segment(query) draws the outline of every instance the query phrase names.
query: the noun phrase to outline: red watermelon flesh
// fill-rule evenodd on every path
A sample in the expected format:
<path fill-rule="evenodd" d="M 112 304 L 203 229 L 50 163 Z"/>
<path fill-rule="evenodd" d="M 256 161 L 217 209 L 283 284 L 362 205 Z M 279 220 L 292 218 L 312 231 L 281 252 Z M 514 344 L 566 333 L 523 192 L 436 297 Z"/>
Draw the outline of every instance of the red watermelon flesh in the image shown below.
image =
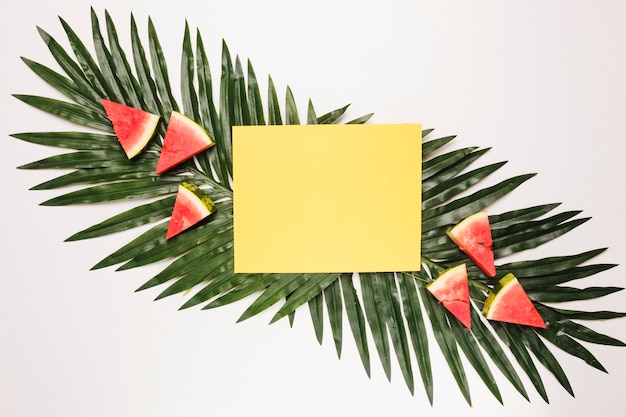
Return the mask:
<path fill-rule="evenodd" d="M 467 272 L 465 263 L 448 269 L 443 272 L 431 283 L 425 286 L 435 297 L 439 301 L 467 328 L 471 328 L 470 298 Z"/>
<path fill-rule="evenodd" d="M 200 189 L 196 185 L 189 182 L 182 182 L 179 186 L 171 217 L 166 235 L 166 240 L 175 236 L 193 226 L 211 214 L 215 210 L 215 206 L 212 200 Z"/>
<path fill-rule="evenodd" d="M 201 126 L 181 113 L 174 111 L 171 115 L 164 138 L 160 156 L 155 171 L 157 174 L 161 174 L 198 154 L 214 145 L 215 143 Z"/>
<path fill-rule="evenodd" d="M 461 250 L 467 254 L 470 258 L 487 276 L 492 277 L 496 275 L 494 256 L 492 248 L 492 241 L 491 230 L 488 217 L 486 211 L 481 211 L 468 217 L 447 232 L 448 236 L 458 245 Z"/>
<path fill-rule="evenodd" d="M 493 320 L 542 328 L 547 328 L 545 323 L 525 291 L 517 279 L 512 273 L 507 273 L 496 285 L 487 298 L 484 305 L 483 312 L 488 319 Z"/>
<path fill-rule="evenodd" d="M 107 114 L 107 116 L 112 123 L 114 131 L 124 151 L 129 159 L 131 159 L 141 153 L 154 135 L 160 116 L 132 107 L 105 99 L 100 100 Z"/>

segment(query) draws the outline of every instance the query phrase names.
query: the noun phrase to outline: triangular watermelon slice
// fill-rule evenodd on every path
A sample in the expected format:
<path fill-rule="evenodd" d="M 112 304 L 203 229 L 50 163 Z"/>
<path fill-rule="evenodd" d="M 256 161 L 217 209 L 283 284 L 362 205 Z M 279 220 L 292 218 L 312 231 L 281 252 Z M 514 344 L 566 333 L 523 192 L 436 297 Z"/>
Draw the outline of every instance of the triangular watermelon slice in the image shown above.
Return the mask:
<path fill-rule="evenodd" d="M 425 287 L 467 328 L 471 328 L 470 298 L 467 272 L 465 263 L 443 271 L 435 280 Z"/>
<path fill-rule="evenodd" d="M 215 211 L 215 206 L 212 200 L 199 188 L 195 184 L 188 182 L 182 182 L 179 186 L 171 217 L 165 239 L 169 239 L 186 230 L 201 221 Z"/>
<path fill-rule="evenodd" d="M 124 151 L 129 159 L 131 159 L 138 155 L 146 147 L 156 130 L 160 116 L 142 110 L 118 103 L 102 98 L 101 102 L 107 114 L 107 116 L 112 123 L 114 131 Z"/>
<path fill-rule="evenodd" d="M 202 126 L 201 126 L 189 118 L 178 112 L 174 111 L 171 115 L 164 138 L 161 153 L 155 171 L 158 175 L 189 159 L 214 145 L 215 143 Z"/>
<path fill-rule="evenodd" d="M 546 328 L 546 325 L 525 291 L 517 279 L 512 273 L 508 273 L 496 284 L 485 301 L 483 312 L 488 319 L 542 328 Z"/>
<path fill-rule="evenodd" d="M 461 250 L 467 254 L 470 258 L 487 276 L 492 277 L 496 275 L 494 256 L 492 248 L 492 241 L 491 230 L 488 217 L 486 211 L 481 211 L 469 216 L 447 232 L 448 236 L 458 245 Z"/>

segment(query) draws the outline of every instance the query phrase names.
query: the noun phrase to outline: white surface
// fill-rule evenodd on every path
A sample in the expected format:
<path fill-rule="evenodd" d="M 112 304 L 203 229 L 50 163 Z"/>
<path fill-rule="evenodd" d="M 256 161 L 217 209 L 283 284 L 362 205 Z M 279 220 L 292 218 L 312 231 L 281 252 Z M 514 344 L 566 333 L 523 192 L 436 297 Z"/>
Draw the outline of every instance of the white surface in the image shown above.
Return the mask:
<path fill-rule="evenodd" d="M 0 277 L 0 416 L 272 416 L 352 415 L 357 416 L 448 416 L 455 411 L 467 416 L 619 415 L 622 409 L 623 381 L 626 376 L 625 348 L 588 347 L 609 370 L 608 376 L 557 351 L 577 395 L 574 400 L 542 370 L 552 403 L 547 406 L 527 383 L 532 402 L 522 399 L 499 374 L 505 405 L 501 407 L 471 371 L 473 407 L 466 405 L 438 353 L 434 354 L 435 406 L 429 405 L 418 382 L 414 398 L 407 392 L 397 367 L 389 384 L 374 356 L 371 381 L 363 372 L 355 347 L 347 333 L 342 360 L 337 360 L 329 333 L 321 347 L 316 343 L 306 309 L 299 313 L 293 330 L 284 321 L 268 327 L 269 313 L 235 325 L 246 303 L 212 311 L 177 311 L 181 297 L 152 302 L 156 292 L 133 293 L 157 268 L 115 273 L 113 268 L 91 272 L 89 268 L 136 233 L 84 242 L 62 243 L 67 236 L 119 211 L 119 205 L 53 208 L 36 205 L 58 193 L 27 190 L 52 176 L 50 172 L 17 171 L 14 167 L 57 152 L 8 138 L 10 133 L 74 128 L 16 101 L 10 93 L 49 94 L 48 88 L 21 63 L 20 55 L 54 67 L 54 62 L 34 28 L 39 25 L 61 42 L 65 37 L 56 16 L 61 16 L 88 42 L 90 38 L 89 7 L 74 1 L 41 2 L 24 0 L 4 9 L 1 28 L 3 67 L 1 89 L 3 151 L 0 155 L 0 175 L 4 197 L 2 213 L 3 246 Z M 384 2 L 323 0 L 300 4 L 292 1 L 148 2 L 92 1 L 103 23 L 103 9 L 109 9 L 126 48 L 131 10 L 145 36 L 148 14 L 153 18 L 168 59 L 172 78 L 177 76 L 184 21 L 200 29 L 218 74 L 220 41 L 224 37 L 233 53 L 252 60 L 260 80 L 270 73 L 283 96 L 285 83 L 289 83 L 303 112 L 310 96 L 319 114 L 352 102 L 351 116 L 375 111 L 374 123 L 420 122 L 442 135 L 459 134 L 456 146 L 494 146 L 484 161 L 509 159 L 497 178 L 534 171 L 540 174 L 502 202 L 502 209 L 562 201 L 561 210 L 580 209 L 593 220 L 566 236 L 541 248 L 536 257 L 569 254 L 606 246 L 610 248 L 597 262 L 624 263 L 626 247 L 623 237 L 626 199 L 626 174 L 622 159 L 626 152 L 626 5 L 619 1 L 390 1 Z M 624 310 L 624 293 L 581 305 L 586 309 Z M 587 281 L 587 285 L 623 285 L 623 265 Z M 590 325 L 595 329 L 626 341 L 626 325 L 623 319 Z"/>

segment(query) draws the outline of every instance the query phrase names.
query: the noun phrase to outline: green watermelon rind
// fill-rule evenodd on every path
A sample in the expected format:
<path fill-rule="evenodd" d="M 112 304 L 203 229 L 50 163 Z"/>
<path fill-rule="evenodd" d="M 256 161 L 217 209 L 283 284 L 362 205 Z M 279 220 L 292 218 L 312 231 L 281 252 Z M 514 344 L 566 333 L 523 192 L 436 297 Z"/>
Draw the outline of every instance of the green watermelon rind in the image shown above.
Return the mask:
<path fill-rule="evenodd" d="M 488 218 L 486 211 L 483 210 L 468 216 L 452 228 L 445 232 L 448 236 L 459 248 L 462 251 L 489 277 L 494 277 L 496 274 L 495 261 L 493 256 L 491 231 Z M 476 243 L 478 245 L 477 250 L 473 250 L 468 243 L 475 243 L 470 241 L 464 236 L 469 229 L 478 222 L 485 222 L 488 228 L 485 232 L 488 241 Z M 489 258 L 484 260 L 485 255 Z"/>
<path fill-rule="evenodd" d="M 450 268 L 446 269 L 438 275 L 436 279 L 426 285 L 426 288 L 433 293 L 437 293 L 439 289 L 447 287 L 446 282 L 450 277 L 455 277 L 464 266 L 466 264 L 461 264 Z"/>
<path fill-rule="evenodd" d="M 215 205 L 211 198 L 201 189 L 193 183 L 187 181 L 183 181 L 180 185 L 180 191 L 186 193 L 191 197 L 197 199 L 199 203 L 197 207 L 203 206 L 206 210 L 206 215 L 213 213 L 215 210 Z M 193 197 L 190 195 L 193 194 Z"/>
<path fill-rule="evenodd" d="M 520 317 L 510 320 L 502 320 L 501 318 L 497 318 L 497 313 L 499 310 L 499 301 L 506 299 L 507 291 L 518 286 L 523 289 L 516 276 L 512 273 L 508 273 L 496 283 L 486 299 L 482 311 L 485 317 L 490 320 L 497 320 L 515 324 L 525 325 L 542 328 L 546 327 L 545 323 L 537 311 L 532 302 L 527 296 L 523 301 L 529 304 L 530 312 L 533 316 L 526 319 Z"/>
<path fill-rule="evenodd" d="M 102 98 L 101 102 L 106 113 L 113 126 L 113 129 L 128 159 L 132 159 L 139 155 L 147 146 L 154 135 L 161 117 L 151 113 L 119 103 Z M 143 116 L 142 120 L 134 131 L 133 140 L 128 140 L 132 138 L 121 133 L 119 125 L 120 122 L 129 122 L 131 112 L 135 118 L 138 114 Z M 116 118 L 111 112 L 119 112 L 123 110 L 128 113 L 125 117 Z"/>
<path fill-rule="evenodd" d="M 493 304 L 497 301 L 499 295 L 503 293 L 507 286 L 518 279 L 512 273 L 508 273 L 496 283 L 493 288 L 490 292 L 485 301 L 483 308 L 483 313 L 487 318 L 491 318 L 493 310 L 492 308 Z"/>
<path fill-rule="evenodd" d="M 166 235 L 166 239 L 169 239 L 181 233 L 190 227 L 207 217 L 214 212 L 216 208 L 214 202 L 197 186 L 190 182 L 184 181 L 179 184 L 177 197 Z M 175 223 L 176 221 L 175 215 L 176 213 L 177 205 L 182 204 L 183 199 L 187 203 L 192 204 L 194 211 L 200 214 L 192 220 L 186 225 L 180 225 Z"/>
<path fill-rule="evenodd" d="M 154 172 L 159 175 L 190 159 L 196 155 L 214 146 L 216 142 L 212 139 L 208 133 L 199 123 L 179 112 L 173 111 L 171 114 L 165 135 L 163 139 L 163 144 L 159 158 Z M 184 151 L 179 148 L 181 140 L 184 140 L 186 145 L 193 145 L 193 149 Z M 180 132 L 174 132 L 174 129 L 180 129 L 184 129 L 182 136 L 178 136 Z"/>
<path fill-rule="evenodd" d="M 437 278 L 426 286 L 426 289 L 440 302 L 467 328 L 471 328 L 471 312 L 469 292 L 469 288 L 467 286 L 465 293 L 465 297 L 454 296 L 451 298 L 444 297 L 446 290 L 450 290 L 450 282 L 457 284 L 459 275 L 464 278 L 465 284 L 468 286 L 467 275 L 466 265 L 464 263 L 447 269 L 440 273 Z M 459 304 L 464 305 L 462 313 L 452 306 L 454 305 L 459 306 Z"/>
<path fill-rule="evenodd" d="M 154 135 L 161 117 L 153 114 L 149 114 L 149 116 L 143 125 L 144 129 L 140 132 L 139 136 L 142 140 L 137 140 L 136 145 L 128 150 L 127 153 L 128 158 L 131 159 L 139 155 L 147 146 Z"/>

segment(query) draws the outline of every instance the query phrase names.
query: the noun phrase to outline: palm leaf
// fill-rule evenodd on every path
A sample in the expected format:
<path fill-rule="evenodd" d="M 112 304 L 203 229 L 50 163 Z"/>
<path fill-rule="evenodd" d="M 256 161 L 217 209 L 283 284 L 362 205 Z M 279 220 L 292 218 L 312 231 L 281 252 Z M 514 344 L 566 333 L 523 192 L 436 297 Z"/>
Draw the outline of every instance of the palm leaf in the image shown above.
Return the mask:
<path fill-rule="evenodd" d="M 184 25 L 180 71 L 180 100 L 182 112 L 204 126 L 217 145 L 161 177 L 152 173 L 166 128 L 160 124 L 156 139 L 140 157 L 130 162 L 123 155 L 99 101 L 104 97 L 161 115 L 166 123 L 172 110 L 180 110 L 169 79 L 169 69 L 152 20 L 148 19 L 147 39 L 142 39 L 132 14 L 130 18 L 130 64 L 110 15 L 106 12 L 103 33 L 98 15 L 91 9 L 93 54 L 65 20 L 60 19 L 72 54 L 43 29 L 37 29 L 64 75 L 28 58 L 22 58 L 27 67 L 70 101 L 15 93 L 15 97 L 30 106 L 102 133 L 77 131 L 16 133 L 14 139 L 71 151 L 23 165 L 21 169 L 61 169 L 70 171 L 32 188 L 43 189 L 77 188 L 42 203 L 55 206 L 135 199 L 138 205 L 70 236 L 67 240 L 91 239 L 150 224 L 145 231 L 95 265 L 94 269 L 116 266 L 120 271 L 166 261 L 170 262 L 137 290 L 163 286 L 156 299 L 183 292 L 191 292 L 181 309 L 196 306 L 211 309 L 245 299 L 254 298 L 238 320 L 246 320 L 276 306 L 271 323 L 287 317 L 293 325 L 294 313 L 307 304 L 317 340 L 322 343 L 327 315 L 337 355 L 342 356 L 345 316 L 366 374 L 370 377 L 372 342 L 385 375 L 390 379 L 394 356 L 410 393 L 414 391 L 417 371 L 431 405 L 434 401 L 434 373 L 431 364 L 432 347 L 438 345 L 464 398 L 471 404 L 471 394 L 465 364 L 470 364 L 497 400 L 503 401 L 494 371 L 499 371 L 524 398 L 530 398 L 518 372 L 524 372 L 542 399 L 549 400 L 538 366 L 550 371 L 568 393 L 574 393 L 564 370 L 549 348 L 557 348 L 600 370 L 607 370 L 581 342 L 611 346 L 624 346 L 623 342 L 578 323 L 624 317 L 626 312 L 569 310 L 557 307 L 556 303 L 597 299 L 622 290 L 616 287 L 570 286 L 616 265 L 588 263 L 605 249 L 587 250 L 578 254 L 500 263 L 497 270 L 516 274 L 545 319 L 546 330 L 485 321 L 479 313 L 493 283 L 472 263 L 468 268 L 472 301 L 472 330 L 465 329 L 424 289 L 441 271 L 467 259 L 444 233 L 455 223 L 505 197 L 535 175 L 525 174 L 499 180 L 493 185 L 480 187 L 482 180 L 496 174 L 505 161 L 476 167 L 476 163 L 488 150 L 475 147 L 448 149 L 455 136 L 431 138 L 433 129 L 423 130 L 422 163 L 422 270 L 379 273 L 287 274 L 234 274 L 233 267 L 232 180 L 231 128 L 235 125 L 301 124 L 293 89 L 286 87 L 284 107 L 272 78 L 267 76 L 267 95 L 264 100 L 252 63 L 233 56 L 223 41 L 219 77 L 214 79 L 199 30 L 194 42 L 188 23 Z M 577 211 L 554 213 L 558 202 L 489 214 L 498 262 L 563 236 L 588 220 Z M 179 182 L 192 179 L 217 201 L 217 211 L 207 221 L 167 242 L 163 236 Z M 305 120 L 310 124 L 342 123 L 348 104 L 318 116 L 310 99 Z M 372 115 L 368 113 L 346 123 L 366 123 Z M 436 345 L 429 343 L 429 325 Z"/>

